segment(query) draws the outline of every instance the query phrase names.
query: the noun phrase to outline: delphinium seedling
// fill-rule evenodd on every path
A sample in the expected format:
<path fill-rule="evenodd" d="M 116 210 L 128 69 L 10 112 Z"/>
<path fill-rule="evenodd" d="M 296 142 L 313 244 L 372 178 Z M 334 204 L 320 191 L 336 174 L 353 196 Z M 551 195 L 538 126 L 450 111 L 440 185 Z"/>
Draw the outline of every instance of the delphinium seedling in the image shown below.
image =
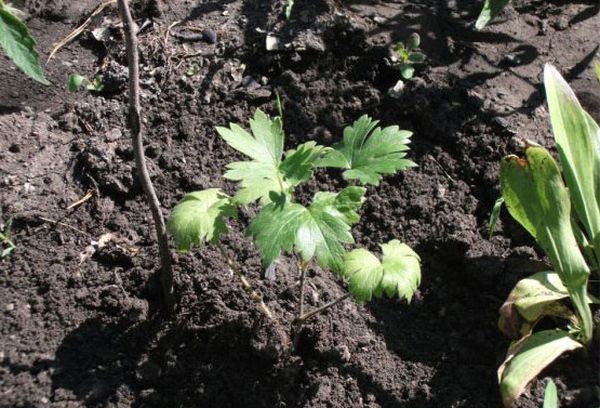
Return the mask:
<path fill-rule="evenodd" d="M 411 133 L 392 126 L 382 128 L 377 126 L 378 122 L 365 115 L 344 130 L 343 140 L 332 147 L 319 146 L 315 141 L 307 141 L 284 153 L 284 134 L 281 117 L 271 118 L 258 109 L 250 123 L 251 133 L 236 124 L 217 128 L 217 132 L 228 145 L 248 157 L 248 160 L 229 163 L 224 177 L 238 183 L 238 189 L 233 198 L 215 188 L 187 194 L 173 210 L 169 219 L 168 227 L 179 249 L 187 253 L 193 245 L 201 246 L 206 242 L 217 245 L 230 267 L 239 277 L 245 290 L 251 294 L 265 315 L 273 317 L 260 296 L 249 285 L 239 261 L 228 256 L 220 241 L 220 236 L 228 232 L 227 220 L 236 216 L 238 208 L 257 202 L 261 207 L 260 211 L 250 222 L 247 232 L 260 252 L 264 268 L 271 269 L 278 258 L 286 254 L 297 258 L 299 290 L 296 320 L 292 323 L 295 347 L 302 327 L 307 320 L 351 296 L 360 303 L 382 296 L 405 298 L 410 301 L 420 282 L 420 258 L 410 247 L 395 239 L 381 245 L 382 255 L 381 259 L 365 249 L 356 249 L 347 253 L 346 246 L 354 243 L 351 227 L 360 221 L 359 210 L 365 198 L 366 188 L 358 185 L 378 185 L 383 176 L 414 166 L 413 162 L 406 158 Z M 331 270 L 348 282 L 348 293 L 308 312 L 304 306 L 307 270 L 313 258 L 322 270 Z M 343 177 L 352 184 L 337 192 L 321 191 L 316 193 L 309 204 L 300 203 L 295 196 L 295 189 L 313 177 L 313 171 L 320 167 L 341 168 Z"/>
<path fill-rule="evenodd" d="M 419 49 L 421 40 L 419 35 L 416 33 L 412 33 L 409 37 L 406 43 L 399 41 L 393 46 L 391 59 L 393 64 L 398 67 L 403 78 L 407 80 L 411 79 L 414 75 L 415 71 L 415 65 L 424 63 L 426 57 Z"/>
<path fill-rule="evenodd" d="M 562 169 L 547 150 L 532 142 L 527 142 L 523 158 L 511 155 L 502 159 L 500 170 L 502 195 L 509 213 L 529 232 L 547 255 L 553 270 L 537 273 L 518 282 L 501 308 L 500 329 L 514 340 L 498 373 L 504 406 L 511 406 L 532 379 L 549 364 L 565 352 L 590 346 L 593 335 L 593 322 L 590 304 L 599 302 L 587 291 L 590 272 L 599 270 L 600 258 L 600 142 L 600 128 L 588 113 L 584 111 L 572 90 L 554 67 L 547 65 L 544 74 L 544 82 L 553 132 Z M 558 325 L 557 329 L 535 330 L 538 323 L 545 318 L 553 319 Z"/>
<path fill-rule="evenodd" d="M 4 226 L 0 235 L 0 243 L 3 243 L 0 246 L 0 259 L 7 258 L 15 250 L 16 246 L 14 242 L 11 237 L 11 231 L 12 219 L 10 219 Z"/>
<path fill-rule="evenodd" d="M 35 47 L 36 43 L 25 23 L 18 17 L 18 11 L 2 0 L 0 0 L 0 44 L 6 54 L 20 70 L 33 79 L 45 85 L 51 84 L 45 77 L 43 70 L 40 64 L 39 57 Z"/>
<path fill-rule="evenodd" d="M 84 76 L 77 74 L 71 74 L 68 79 L 68 90 L 73 93 L 79 91 L 83 86 L 87 91 L 97 92 L 101 92 L 104 87 L 101 76 L 96 76 L 91 80 Z"/>

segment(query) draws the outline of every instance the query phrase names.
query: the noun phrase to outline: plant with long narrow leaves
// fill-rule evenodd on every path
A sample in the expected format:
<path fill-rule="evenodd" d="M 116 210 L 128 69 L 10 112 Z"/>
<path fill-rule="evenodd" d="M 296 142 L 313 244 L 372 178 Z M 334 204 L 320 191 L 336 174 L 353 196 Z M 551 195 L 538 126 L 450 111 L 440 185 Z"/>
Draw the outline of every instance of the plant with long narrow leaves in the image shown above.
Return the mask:
<path fill-rule="evenodd" d="M 0 0 L 0 45 L 4 50 L 6 54 L 22 72 L 31 78 L 44 85 L 49 85 L 50 83 L 45 77 L 43 69 L 40 63 L 38 54 L 36 50 L 36 43 L 25 23 L 17 16 L 18 12 L 11 6 Z"/>
<path fill-rule="evenodd" d="M 593 324 L 590 304 L 598 301 L 588 293 L 588 280 L 591 270 L 597 270 L 600 259 L 600 129 L 588 113 L 584 111 L 570 87 L 553 66 L 545 65 L 544 81 L 551 122 L 562 169 L 547 150 L 532 142 L 527 142 L 525 157 L 507 156 L 502 160 L 500 172 L 502 195 L 509 213 L 530 233 L 545 252 L 554 270 L 539 273 L 518 282 L 501 309 L 499 325 L 502 331 L 514 341 L 510 347 L 507 357 L 498 372 L 502 397 L 505 405 L 509 407 L 534 377 L 550 363 L 565 352 L 589 346 L 593 336 Z M 536 326 L 543 318 L 552 318 L 560 325 L 554 330 L 535 331 Z M 571 304 L 564 303 L 567 298 Z"/>
<path fill-rule="evenodd" d="M 312 178 L 315 170 L 320 167 L 341 168 L 344 178 L 362 184 L 378 185 L 384 175 L 392 174 L 416 165 L 406 158 L 411 133 L 400 129 L 396 126 L 378 127 L 378 122 L 365 115 L 344 130 L 344 140 L 330 148 L 308 141 L 284 152 L 284 134 L 279 103 L 280 116 L 272 118 L 259 109 L 250 121 L 250 132 L 236 124 L 216 129 L 221 138 L 230 146 L 248 158 L 228 164 L 224 177 L 238 183 L 237 193 L 232 198 L 217 188 L 187 194 L 173 210 L 169 219 L 168 227 L 180 251 L 188 252 L 193 245 L 215 244 L 227 263 L 264 314 L 273 319 L 270 310 L 242 273 L 241 263 L 232 257 L 220 242 L 220 237 L 228 232 L 227 220 L 236 216 L 238 207 L 258 202 L 262 210 L 250 221 L 247 232 L 260 252 L 264 268 L 271 271 L 279 258 L 287 254 L 297 258 L 299 267 L 298 275 L 299 283 L 298 313 L 293 323 L 294 343 L 296 348 L 303 324 L 312 317 L 351 296 L 359 303 L 383 296 L 403 298 L 410 301 L 420 282 L 420 260 L 417 254 L 405 244 L 395 239 L 382 246 L 382 260 L 363 248 L 347 252 L 347 246 L 354 244 L 352 226 L 360 221 L 359 210 L 365 199 L 366 187 L 352 184 L 337 192 L 320 191 L 316 193 L 308 205 L 298 201 L 295 195 L 297 187 Z M 322 270 L 331 270 L 348 283 L 348 293 L 310 311 L 306 311 L 304 306 L 306 275 L 310 263 L 313 258 Z"/>

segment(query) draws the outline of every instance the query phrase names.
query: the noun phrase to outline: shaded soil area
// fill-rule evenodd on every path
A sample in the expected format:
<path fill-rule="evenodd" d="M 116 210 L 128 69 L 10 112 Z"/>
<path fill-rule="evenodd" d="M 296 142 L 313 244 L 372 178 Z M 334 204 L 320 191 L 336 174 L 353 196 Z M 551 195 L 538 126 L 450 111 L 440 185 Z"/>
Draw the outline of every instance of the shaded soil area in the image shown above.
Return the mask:
<path fill-rule="evenodd" d="M 487 225 L 490 210 L 499 193 L 498 164 L 502 155 L 519 152 L 519 140 L 526 139 L 553 146 L 540 83 L 543 63 L 552 62 L 564 73 L 592 114 L 599 116 L 599 92 L 590 63 L 598 51 L 598 2 L 517 2 L 483 33 L 471 30 L 480 5 L 469 1 L 296 0 L 290 20 L 282 18 L 283 2 L 271 0 L 171 1 L 133 1 L 140 42 L 146 155 L 165 215 L 186 192 L 215 186 L 233 194 L 235 186 L 221 177 L 225 165 L 238 156 L 217 136 L 213 127 L 231 122 L 246 123 L 257 107 L 274 114 L 276 93 L 283 100 L 286 148 L 311 139 L 328 146 L 340 138 L 343 128 L 364 113 L 414 132 L 410 156 L 419 166 L 370 187 L 355 233 L 358 245 L 375 250 L 378 243 L 397 238 L 414 247 L 423 260 L 422 285 L 412 304 L 386 299 L 359 306 L 348 300 L 308 323 L 302 334 L 298 356 L 287 355 L 279 330 L 256 310 L 214 247 L 197 248 L 189 255 L 174 255 L 179 307 L 168 319 L 156 312 L 158 256 L 150 216 L 134 174 L 133 155 L 125 124 L 127 75 L 123 41 L 115 8 L 107 8 L 81 37 L 60 50 L 46 67 L 54 86 L 42 87 L 25 79 L 3 56 L 0 62 L 0 224 L 9 223 L 17 250 L 0 264 L 0 407 L 500 407 L 496 373 L 509 343 L 496 328 L 499 307 L 517 280 L 547 267 L 542 255 L 522 229 L 504 214 L 491 240 Z M 247 208 L 224 241 L 286 330 L 294 317 L 298 289 L 295 259 L 280 261 L 275 282 L 264 279 L 257 251 L 242 231 L 257 208 Z M 587 353 L 569 354 L 543 372 L 519 400 L 517 407 L 539 407 L 547 377 L 556 380 L 564 408 L 598 406 L 598 343 Z M 98 5 L 96 1 L 28 0 L 21 3 L 31 14 L 29 22 L 44 57 Z M 401 76 L 389 62 L 390 45 L 418 31 L 427 60 L 397 96 L 388 92 Z M 344 282 L 311 263 L 306 304 L 313 308 L 344 293 Z M 71 72 L 104 79 L 104 92 L 68 94 L 65 83 Z M 335 191 L 345 184 L 339 172 L 318 170 L 315 181 L 301 188 L 301 197 L 326 187 Z M 280 50 L 265 51 L 266 35 L 278 37 Z M 73 208 L 68 208 L 89 193 L 94 197 Z"/>

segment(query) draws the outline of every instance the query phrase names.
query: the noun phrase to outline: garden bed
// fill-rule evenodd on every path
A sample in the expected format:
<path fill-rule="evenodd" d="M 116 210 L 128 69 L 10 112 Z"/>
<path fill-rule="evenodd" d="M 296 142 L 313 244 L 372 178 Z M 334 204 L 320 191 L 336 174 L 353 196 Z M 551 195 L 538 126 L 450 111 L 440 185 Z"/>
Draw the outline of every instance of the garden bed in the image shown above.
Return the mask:
<path fill-rule="evenodd" d="M 384 299 L 360 306 L 348 300 L 305 325 L 297 355 L 290 355 L 281 341 L 281 333 L 256 309 L 216 250 L 206 247 L 174 256 L 178 310 L 167 318 L 156 311 L 159 289 L 154 273 L 159 263 L 150 214 L 134 174 L 133 156 L 126 124 L 126 61 L 116 8 L 108 8 L 91 23 L 100 41 L 88 32 L 58 52 L 45 68 L 54 86 L 44 87 L 24 78 L 3 56 L 0 78 L 0 221 L 13 220 L 14 254 L 0 262 L 0 407 L 500 407 L 496 370 L 504 358 L 508 342 L 497 328 L 498 309 L 517 281 L 533 272 L 548 269 L 542 255 L 517 223 L 502 215 L 495 237 L 489 239 L 488 218 L 499 191 L 499 160 L 505 153 L 519 153 L 519 140 L 528 139 L 553 147 L 541 85 L 542 64 L 550 61 L 560 69 L 597 121 L 600 114 L 600 93 L 590 63 L 597 51 L 598 2 L 518 2 L 481 33 L 471 29 L 481 4 L 467 1 L 372 1 L 296 0 L 290 20 L 282 18 L 283 2 L 266 0 L 225 0 L 221 1 L 135 1 L 134 16 L 140 26 L 141 76 L 146 153 L 157 192 L 166 214 L 187 192 L 216 186 L 231 194 L 236 186 L 221 177 L 225 165 L 238 156 L 217 136 L 214 127 L 232 122 L 245 124 L 257 107 L 274 114 L 276 94 L 282 96 L 287 147 L 310 140 L 329 145 L 340 138 L 342 129 L 364 113 L 414 132 L 409 155 L 419 166 L 383 180 L 379 188 L 370 187 L 355 233 L 359 244 L 370 249 L 395 237 L 410 244 L 423 259 L 422 284 L 412 303 Z M 573 352 L 544 371 L 517 403 L 517 407 L 539 407 L 547 377 L 555 379 L 564 408 L 598 406 L 599 346 L 595 344 L 588 355 Z M 275 281 L 264 280 L 258 252 L 241 232 L 231 232 L 224 240 L 283 327 L 288 328 L 295 310 L 297 272 L 293 260 L 279 262 Z M 30 25 L 43 58 L 98 5 L 97 1 L 25 1 Z M 397 96 L 389 93 L 401 75 L 386 61 L 391 44 L 419 32 L 427 59 Z M 310 265 L 307 303 L 313 307 L 343 294 L 343 281 L 314 263 Z M 65 90 L 69 73 L 92 75 L 99 71 L 106 88 L 100 95 Z M 337 191 L 345 184 L 338 170 L 317 170 L 317 181 Z M 200 41 L 186 41 L 186 26 L 213 30 Z M 265 51 L 266 33 L 278 38 L 280 50 Z M 241 231 L 256 209 L 249 207 L 237 221 Z M 300 198 L 316 192 L 316 182 L 301 187 Z M 93 198 L 72 209 L 67 208 L 90 192 Z M 102 237 L 106 246 L 91 245 Z"/>

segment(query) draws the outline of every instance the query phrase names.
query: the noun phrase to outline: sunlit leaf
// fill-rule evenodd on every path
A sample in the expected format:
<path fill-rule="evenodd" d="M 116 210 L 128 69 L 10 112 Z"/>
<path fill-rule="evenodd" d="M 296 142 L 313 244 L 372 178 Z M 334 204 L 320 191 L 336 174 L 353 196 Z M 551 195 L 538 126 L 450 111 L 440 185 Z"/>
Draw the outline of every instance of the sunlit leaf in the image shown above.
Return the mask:
<path fill-rule="evenodd" d="M 35 48 L 36 44 L 27 27 L 21 20 L 11 13 L 7 7 L 0 5 L 0 44 L 8 56 L 20 70 L 33 79 L 45 85 L 49 85 L 51 83 L 45 78 L 42 66 L 40 65 L 38 53 Z"/>
<path fill-rule="evenodd" d="M 521 394 L 530 381 L 534 378 L 546 367 L 563 353 L 584 347 L 566 332 L 561 330 L 547 330 L 532 334 L 515 345 L 509 352 L 507 358 L 498 370 L 498 375 L 503 403 L 505 407 L 509 407 Z"/>
<path fill-rule="evenodd" d="M 231 202 L 231 198 L 219 189 L 214 188 L 187 194 L 174 208 L 169 218 L 167 228 L 174 238 L 179 251 L 188 252 L 193 244 L 200 246 L 206 241 L 215 243 L 219 239 L 219 235 L 223 234 L 227 232 L 227 227 L 224 220 L 227 217 L 236 217 L 236 211 L 235 207 Z"/>
<path fill-rule="evenodd" d="M 510 0 L 485 0 L 484 5 L 476 22 L 475 26 L 477 30 L 481 30 L 503 10 L 510 2 Z"/>

